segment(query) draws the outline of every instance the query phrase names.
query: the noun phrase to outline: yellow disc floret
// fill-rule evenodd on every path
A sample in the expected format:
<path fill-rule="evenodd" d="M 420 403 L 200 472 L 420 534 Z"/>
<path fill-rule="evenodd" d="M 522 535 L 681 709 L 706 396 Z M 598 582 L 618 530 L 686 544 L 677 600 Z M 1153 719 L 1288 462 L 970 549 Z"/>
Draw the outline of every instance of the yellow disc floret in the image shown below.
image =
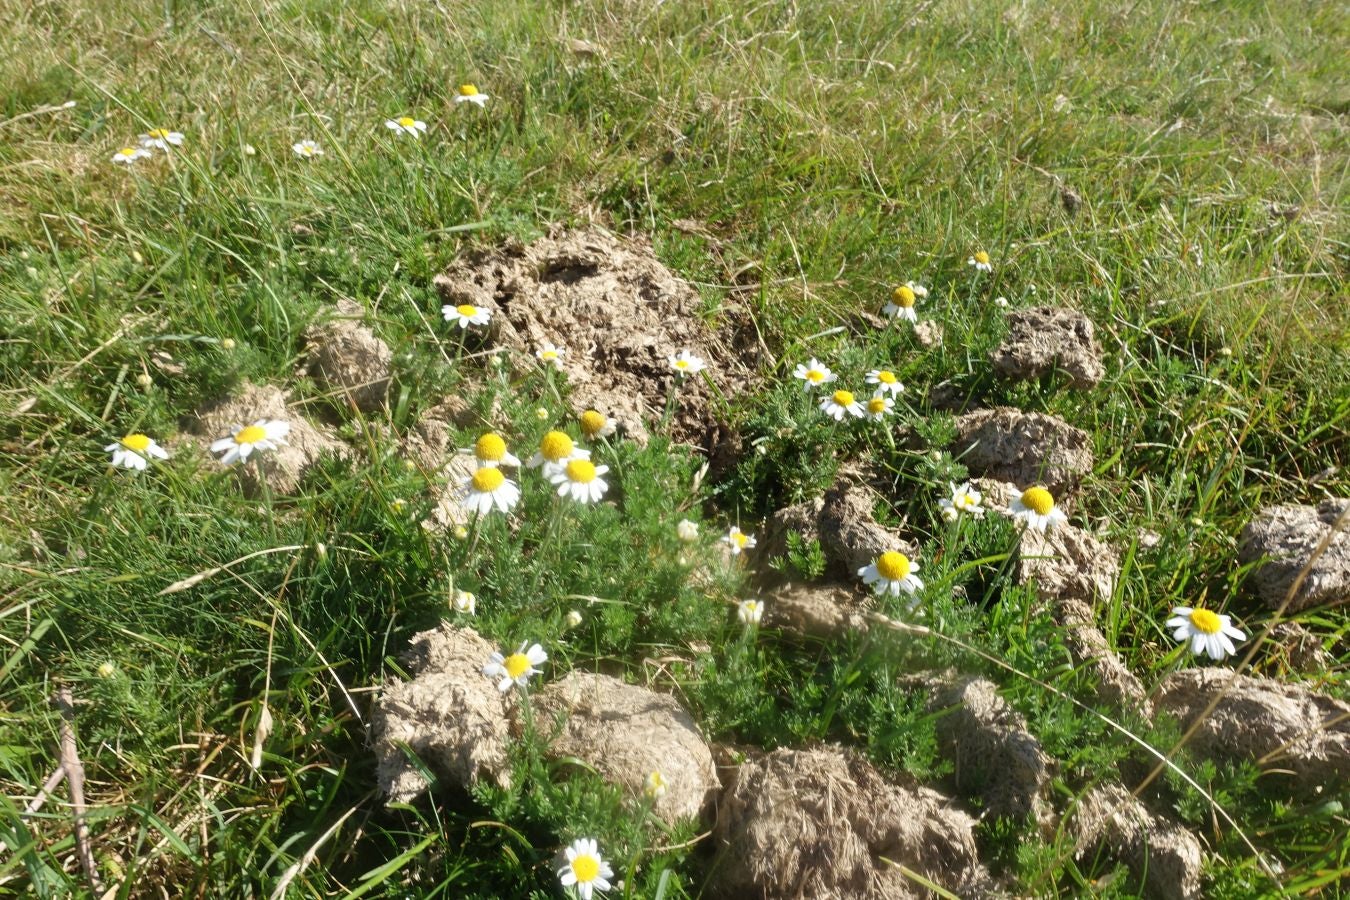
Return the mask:
<path fill-rule="evenodd" d="M 1040 487 L 1031 487 L 1021 495 L 1021 504 L 1042 516 L 1048 515 L 1054 507 L 1055 503 L 1053 497 L 1048 490 Z"/>
<path fill-rule="evenodd" d="M 461 304 L 456 307 L 456 311 L 460 316 L 467 317 L 471 317 L 477 314 L 478 310 L 476 306 L 469 304 Z"/>
<path fill-rule="evenodd" d="M 988 253 L 982 250 L 973 253 L 974 260 L 979 264 L 984 265 L 988 265 L 990 262 L 990 257 Z"/>
<path fill-rule="evenodd" d="M 472 488 L 481 493 L 490 493 L 500 488 L 505 481 L 505 475 L 500 469 L 493 467 L 484 467 L 476 470 L 472 478 Z"/>
<path fill-rule="evenodd" d="M 507 451 L 506 445 L 503 439 L 492 431 L 482 435 L 475 443 L 475 454 L 478 459 L 490 462 L 499 462 L 504 458 Z"/>
<path fill-rule="evenodd" d="M 411 117 L 405 116 L 399 118 L 397 121 L 400 126 L 406 128 L 412 128 L 415 124 L 415 120 Z"/>
<path fill-rule="evenodd" d="M 133 433 L 122 438 L 120 442 L 125 448 L 138 452 L 144 452 L 149 446 L 151 439 L 146 435 L 139 433 Z"/>
<path fill-rule="evenodd" d="M 587 459 L 573 459 L 566 465 L 566 475 L 570 481 L 578 483 L 591 483 L 597 476 L 596 466 Z"/>
<path fill-rule="evenodd" d="M 894 289 L 892 295 L 892 300 L 897 306 L 904 307 L 913 307 L 916 300 L 916 295 L 913 289 L 906 285 L 901 285 Z"/>
<path fill-rule="evenodd" d="M 539 446 L 541 455 L 550 462 L 559 462 L 573 454 L 574 450 L 574 443 L 568 435 L 560 431 L 554 430 L 544 435 Z"/>
<path fill-rule="evenodd" d="M 159 129 L 153 129 L 148 132 L 148 137 L 159 139 L 167 138 L 171 132 L 167 129 L 157 128 Z"/>
<path fill-rule="evenodd" d="M 909 576 L 911 571 L 911 564 L 909 559 L 905 554 L 894 551 L 887 551 L 880 555 L 876 562 L 876 567 L 879 574 L 888 581 L 900 581 Z"/>
<path fill-rule="evenodd" d="M 595 857 L 588 854 L 580 854 L 572 861 L 571 866 L 574 874 L 579 884 L 587 884 L 591 882 L 598 876 L 600 869 L 600 863 Z"/>
<path fill-rule="evenodd" d="M 1218 615 L 1207 609 L 1194 609 L 1189 616 L 1192 626 L 1197 630 L 1206 634 L 1215 634 L 1221 631 L 1222 624 Z"/>
<path fill-rule="evenodd" d="M 458 89 L 459 95 L 467 97 L 476 95 L 479 93 L 475 85 L 471 84 L 461 84 Z"/>
<path fill-rule="evenodd" d="M 608 423 L 607 417 L 603 414 L 595 410 L 586 410 L 579 418 L 580 424 L 583 431 L 588 437 L 595 437 L 605 428 Z"/>
<path fill-rule="evenodd" d="M 818 384 L 824 381 L 825 377 L 825 373 L 818 369 L 811 369 L 806 374 L 806 379 L 814 384 Z"/>
<path fill-rule="evenodd" d="M 531 664 L 526 654 L 522 653 L 516 653 L 506 657 L 502 663 L 509 677 L 514 680 L 525 674 L 531 668 Z"/>
<path fill-rule="evenodd" d="M 867 408 L 869 412 L 874 415 L 879 415 L 884 413 L 887 408 L 885 398 L 877 396 L 872 398 L 868 401 Z"/>
<path fill-rule="evenodd" d="M 234 436 L 234 440 L 236 444 L 256 444 L 266 438 L 266 432 L 263 427 L 256 425 L 250 425 L 237 432 Z"/>
<path fill-rule="evenodd" d="M 855 402 L 855 398 L 852 392 L 845 390 L 834 391 L 832 398 L 837 405 L 844 407 L 850 406 Z"/>
<path fill-rule="evenodd" d="M 892 372 L 888 370 L 878 370 L 877 375 L 877 379 L 879 383 L 888 384 L 895 384 L 898 380 L 896 375 Z"/>

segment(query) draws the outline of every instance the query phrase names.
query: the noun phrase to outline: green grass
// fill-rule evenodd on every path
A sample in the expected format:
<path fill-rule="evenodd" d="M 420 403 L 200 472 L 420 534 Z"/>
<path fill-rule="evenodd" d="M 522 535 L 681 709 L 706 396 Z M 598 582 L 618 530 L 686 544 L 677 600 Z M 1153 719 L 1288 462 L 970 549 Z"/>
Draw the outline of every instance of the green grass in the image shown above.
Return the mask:
<path fill-rule="evenodd" d="M 922 409 L 928 387 L 947 381 L 982 401 L 1056 413 L 1092 433 L 1098 462 L 1073 515 L 1125 548 L 1146 528 L 1164 536 L 1156 550 L 1132 553 L 1102 621 L 1112 642 L 1148 685 L 1183 663 L 1160 625 L 1171 605 L 1204 598 L 1258 632 L 1269 614 L 1243 590 L 1234 537 L 1257 507 L 1350 492 L 1350 305 L 1347 299 L 1345 15 L 1329 4 L 1036 2 L 1006 11 L 975 3 L 508 2 L 468 7 L 418 3 L 75 1 L 4 5 L 0 71 L 0 772 L 3 892 L 85 893 L 63 787 L 35 817 L 18 814 L 57 764 L 58 716 L 46 701 L 58 684 L 75 692 L 98 866 L 123 895 L 264 895 L 329 828 L 339 828 L 290 886 L 290 896 L 557 896 L 552 855 L 575 836 L 598 835 L 633 897 L 701 895 L 710 857 L 692 827 L 667 834 L 629 816 L 613 789 L 551 769 L 530 740 L 517 747 L 515 785 L 384 809 L 364 728 L 374 687 L 394 676 L 409 636 L 447 616 L 452 586 L 480 595 L 479 631 L 506 645 L 528 637 L 548 645 L 552 668 L 614 671 L 680 693 L 711 738 L 770 747 L 837 739 L 927 781 L 946 775 L 924 704 L 899 679 L 914 670 L 952 665 L 993 676 L 1061 765 L 1055 787 L 1065 806 L 1109 768 L 1145 765 L 1135 746 L 1059 696 L 944 644 L 872 637 L 839 647 L 789 648 L 741 632 L 729 610 L 747 587 L 738 569 L 691 576 L 672 527 L 684 515 L 713 532 L 820 492 L 843 461 L 866 458 L 894 472 L 897 502 L 879 512 L 922 544 L 930 585 L 966 587 L 979 604 L 929 591 L 931 625 L 1081 699 L 1092 691 L 1028 592 L 959 563 L 1008 552 L 1013 532 L 992 520 L 956 543 L 936 515 L 936 500 L 961 464 L 828 427 L 783 379 L 812 353 L 853 378 L 885 358 L 900 368 L 923 445 L 939 446 L 947 423 Z M 587 220 L 650 235 L 663 262 L 701 288 L 711 321 L 727 303 L 746 304 L 778 363 L 731 413 L 761 450 L 720 481 L 692 489 L 700 460 L 661 439 L 604 451 L 622 486 L 622 504 L 569 516 L 560 536 L 549 530 L 550 501 L 527 489 L 517 534 L 489 527 L 477 542 L 456 542 L 421 530 L 428 480 L 397 457 L 394 438 L 449 392 L 503 406 L 513 447 L 528 447 L 544 429 L 533 409 L 556 404 L 527 365 L 506 373 L 447 360 L 431 278 L 464 250 Z M 140 477 L 108 472 L 101 446 L 134 429 L 168 440 L 196 407 L 247 379 L 290 386 L 307 414 L 332 421 L 361 452 L 312 475 L 298 493 L 259 504 L 211 461 L 186 452 Z M 1289 892 L 1335 891 L 1350 867 L 1342 812 L 1262 794 L 1248 770 L 1218 767 L 1182 753 L 1176 759 L 1282 867 Z M 1089 394 L 995 381 L 985 358 L 1003 334 L 993 298 L 1075 305 L 1091 314 L 1109 354 L 1107 382 Z M 397 355 L 389 415 L 362 420 L 296 373 L 305 326 L 340 297 L 356 298 Z M 1139 896 L 1140 886 L 1106 859 L 1075 864 L 1063 837 L 1044 840 L 1018 823 L 989 823 L 980 841 L 1011 883 L 1042 896 Z M 1207 897 L 1267 896 L 1278 892 L 1206 801 L 1176 777 L 1152 790 L 1208 842 Z M 871 333 L 855 317 L 911 277 L 931 287 L 925 313 L 945 323 L 945 345 L 925 352 L 902 332 Z M 108 161 L 135 134 L 164 123 L 188 134 L 184 151 L 128 172 Z M 1318 686 L 1346 696 L 1345 615 L 1322 609 L 1299 617 L 1339 656 Z M 247 766 L 264 701 L 276 721 L 260 773 Z M 421 142 L 395 139 L 382 120 L 409 112 L 431 125 Z M 294 545 L 303 550 L 263 553 L 169 596 L 164 586 L 247 555 Z M 454 108 L 454 87 L 468 80 L 493 96 L 485 111 Z M 1128 723 L 1164 750 L 1177 736 L 1169 722 Z M 964 260 L 981 247 L 995 258 L 992 277 L 972 279 Z M 308 136 L 328 154 L 305 164 L 288 147 Z M 1084 198 L 1076 217 L 1060 205 L 1061 183 Z M 592 40 L 604 53 L 579 56 L 567 39 Z"/>

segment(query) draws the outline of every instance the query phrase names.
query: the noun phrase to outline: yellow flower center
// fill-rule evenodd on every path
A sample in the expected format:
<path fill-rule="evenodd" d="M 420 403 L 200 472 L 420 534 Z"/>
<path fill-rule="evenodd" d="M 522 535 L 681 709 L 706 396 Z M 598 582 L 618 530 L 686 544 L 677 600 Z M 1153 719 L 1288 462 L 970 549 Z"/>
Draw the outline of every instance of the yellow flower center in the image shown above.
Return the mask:
<path fill-rule="evenodd" d="M 840 390 L 833 393 L 832 398 L 835 404 L 845 407 L 851 406 L 855 401 L 853 393 L 846 390 Z"/>
<path fill-rule="evenodd" d="M 870 413 L 874 415 L 881 415 L 887 410 L 885 398 L 879 397 L 874 397 L 869 400 L 867 408 Z"/>
<path fill-rule="evenodd" d="M 595 410 L 587 410 L 580 417 L 580 424 L 584 433 L 591 437 L 595 437 L 605 428 L 608 423 L 607 417 L 601 413 Z"/>
<path fill-rule="evenodd" d="M 517 679 L 531 668 L 530 662 L 527 656 L 523 653 L 516 653 L 505 657 L 503 665 L 509 677 L 513 679 Z"/>
<path fill-rule="evenodd" d="M 493 467 L 484 467 L 476 470 L 472 478 L 472 485 L 475 490 L 481 493 L 490 493 L 501 487 L 505 481 L 505 475 L 500 469 Z"/>
<path fill-rule="evenodd" d="M 540 355 L 542 360 L 549 361 L 556 360 L 558 357 L 558 350 L 543 350 Z"/>
<path fill-rule="evenodd" d="M 464 84 L 459 87 L 458 91 L 461 96 L 474 96 L 479 93 L 475 85 L 471 84 Z"/>
<path fill-rule="evenodd" d="M 415 120 L 411 117 L 405 116 L 400 118 L 396 121 L 401 127 L 410 128 L 415 125 Z"/>
<path fill-rule="evenodd" d="M 966 509 L 975 507 L 974 497 L 971 494 L 964 492 L 956 494 L 954 505 L 959 508 Z"/>
<path fill-rule="evenodd" d="M 819 384 L 825 379 L 825 373 L 817 369 L 811 369 L 806 374 L 807 380 L 815 384 Z"/>
<path fill-rule="evenodd" d="M 666 787 L 666 782 L 662 775 L 659 771 L 654 770 L 648 777 L 647 782 L 647 788 L 649 793 L 655 793 Z"/>
<path fill-rule="evenodd" d="M 120 442 L 125 448 L 138 452 L 144 452 L 150 444 L 151 440 L 148 436 L 140 433 L 133 433 L 122 438 Z"/>
<path fill-rule="evenodd" d="M 118 153 L 119 156 L 127 157 L 131 157 L 136 154 L 136 150 L 133 148 L 122 148 Z"/>
<path fill-rule="evenodd" d="M 901 307 L 910 307 L 914 306 L 916 299 L 916 295 L 912 288 L 906 285 L 901 285 L 894 289 L 892 295 L 892 299 L 895 304 Z"/>
<path fill-rule="evenodd" d="M 507 449 L 504 440 L 495 433 L 489 432 L 482 435 L 475 443 L 475 454 L 479 460 L 498 462 L 504 458 Z"/>
<path fill-rule="evenodd" d="M 235 443 L 240 445 L 247 444 L 256 444 L 266 438 L 266 432 L 263 427 L 256 425 L 250 425 L 237 432 L 234 436 Z"/>
<path fill-rule="evenodd" d="M 1221 621 L 1218 615 L 1208 609 L 1195 609 L 1189 616 L 1190 622 L 1195 629 L 1206 634 L 1214 634 L 1220 632 L 1222 627 Z"/>
<path fill-rule="evenodd" d="M 689 361 L 685 359 L 677 359 L 674 364 L 675 368 L 683 370 L 688 368 L 689 364 Z"/>
<path fill-rule="evenodd" d="M 563 432 L 554 430 L 547 433 L 540 442 L 540 453 L 546 460 L 557 463 L 574 453 L 574 444 L 571 438 Z"/>
<path fill-rule="evenodd" d="M 745 548 L 749 539 L 748 535 L 738 530 L 731 532 L 731 539 L 738 548 Z"/>
<path fill-rule="evenodd" d="M 902 553 L 891 551 L 887 551 L 880 555 L 876 562 L 876 567 L 879 574 L 888 581 L 899 581 L 909 576 L 911 569 L 911 563 L 907 556 Z"/>
<path fill-rule="evenodd" d="M 597 476 L 596 466 L 587 459 L 573 459 L 566 465 L 566 475 L 570 481 L 586 484 L 594 481 Z"/>
<path fill-rule="evenodd" d="M 1024 492 L 1021 497 L 1021 504 L 1042 516 L 1048 515 L 1054 507 L 1055 503 L 1053 498 L 1049 491 L 1040 487 L 1032 487 Z"/>
<path fill-rule="evenodd" d="M 148 137 L 159 139 L 167 138 L 170 133 L 169 129 L 153 129 L 148 132 Z"/>
<path fill-rule="evenodd" d="M 886 370 L 879 370 L 877 373 L 877 379 L 879 383 L 888 384 L 895 384 L 898 380 L 896 376 L 893 372 Z"/>
<path fill-rule="evenodd" d="M 459 315 L 465 317 L 471 317 L 477 314 L 478 310 L 476 306 L 469 304 L 461 304 L 456 307 L 456 310 Z"/>
<path fill-rule="evenodd" d="M 591 882 L 600 874 L 600 861 L 590 854 L 580 854 L 571 863 L 572 870 L 579 884 L 587 884 Z"/>
<path fill-rule="evenodd" d="M 974 253 L 973 257 L 978 264 L 987 265 L 990 263 L 990 258 L 988 253 L 982 250 Z"/>

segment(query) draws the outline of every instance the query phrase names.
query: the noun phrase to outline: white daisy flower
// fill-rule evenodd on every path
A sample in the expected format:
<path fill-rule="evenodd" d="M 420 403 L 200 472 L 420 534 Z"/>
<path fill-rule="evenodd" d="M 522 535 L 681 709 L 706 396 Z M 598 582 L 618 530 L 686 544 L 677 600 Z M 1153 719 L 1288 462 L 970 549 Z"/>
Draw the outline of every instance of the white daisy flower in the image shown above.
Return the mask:
<path fill-rule="evenodd" d="M 992 266 L 989 254 L 985 250 L 980 250 L 975 252 L 972 256 L 968 258 L 967 264 L 972 267 L 981 272 L 992 272 Z"/>
<path fill-rule="evenodd" d="M 736 526 L 731 526 L 727 534 L 721 538 L 721 542 L 728 544 L 732 555 L 737 556 L 746 550 L 755 548 L 757 542 L 754 536 L 743 532 Z"/>
<path fill-rule="evenodd" d="M 1042 532 L 1067 522 L 1067 516 L 1056 504 L 1054 499 L 1048 490 L 1038 486 L 1026 490 L 1009 505 L 1009 511 L 1014 518 L 1023 522 L 1026 527 Z"/>
<path fill-rule="evenodd" d="M 565 887 L 575 887 L 579 900 L 592 900 L 594 890 L 607 891 L 611 886 L 609 879 L 614 876 L 612 868 L 599 854 L 597 841 L 593 839 L 581 838 L 575 841 L 566 850 L 567 864 L 558 871 L 561 884 Z"/>
<path fill-rule="evenodd" d="M 995 298 L 994 303 L 997 307 L 1002 308 L 1006 308 L 1010 306 L 1009 300 L 1005 297 L 1002 296 Z"/>
<path fill-rule="evenodd" d="M 497 686 L 500 692 L 505 693 L 514 685 L 524 689 L 528 687 L 528 681 L 531 676 L 542 673 L 537 667 L 547 661 L 547 655 L 537 642 L 527 648 L 526 643 L 522 643 L 517 652 L 506 656 L 499 652 L 494 651 L 482 669 L 483 674 L 489 677 L 500 679 Z"/>
<path fill-rule="evenodd" d="M 604 465 L 596 465 L 586 458 L 573 458 L 549 477 L 551 482 L 558 486 L 558 496 L 571 496 L 573 500 L 583 503 L 598 503 L 608 488 L 607 483 L 600 477 L 609 471 L 609 467 Z"/>
<path fill-rule="evenodd" d="M 164 128 L 157 128 L 139 136 L 139 143 L 141 147 L 147 149 L 159 149 L 167 152 L 171 146 L 181 146 L 184 141 L 184 134 Z"/>
<path fill-rule="evenodd" d="M 704 360 L 686 349 L 668 357 L 669 365 L 682 377 L 696 374 L 704 370 L 706 366 Z"/>
<path fill-rule="evenodd" d="M 441 307 L 444 320 L 448 322 L 456 322 L 463 329 L 467 329 L 470 324 L 477 325 L 487 325 L 492 315 L 492 310 L 471 304 L 448 305 Z"/>
<path fill-rule="evenodd" d="M 112 466 L 142 471 L 147 470 L 148 458 L 169 459 L 168 453 L 158 445 L 155 440 L 142 433 L 132 433 L 123 437 L 118 441 L 105 447 L 103 451 L 112 453 L 111 462 Z"/>
<path fill-rule="evenodd" d="M 894 400 L 879 393 L 868 400 L 865 406 L 866 417 L 876 421 L 881 421 L 888 415 L 893 414 Z"/>
<path fill-rule="evenodd" d="M 915 310 L 915 305 L 918 294 L 911 284 L 899 285 L 893 290 L 890 301 L 883 309 L 884 314 L 890 317 L 903 319 L 913 322 L 917 322 L 917 314 Z"/>
<path fill-rule="evenodd" d="M 461 590 L 455 590 L 451 598 L 451 606 L 455 611 L 471 615 L 476 614 L 476 595 L 472 592 Z"/>
<path fill-rule="evenodd" d="M 795 377 L 803 380 L 803 390 L 809 391 L 811 389 L 836 380 L 838 376 L 825 366 L 821 364 L 813 357 L 808 364 L 798 364 L 794 372 Z"/>
<path fill-rule="evenodd" d="M 911 605 L 918 602 L 914 595 L 924 587 L 923 581 L 915 575 L 919 567 L 917 562 L 910 560 L 905 554 L 895 551 L 885 551 L 873 563 L 858 570 L 858 575 L 879 595 L 889 594 L 897 598 L 902 593 L 909 595 L 913 598 Z"/>
<path fill-rule="evenodd" d="M 906 389 L 892 370 L 873 369 L 866 374 L 866 383 L 875 385 L 877 394 L 885 393 L 894 396 L 900 396 Z"/>
<path fill-rule="evenodd" d="M 456 104 L 468 102 L 476 105 L 481 108 L 485 106 L 489 96 L 481 92 L 472 84 L 463 84 L 459 86 L 457 95 L 455 99 Z"/>
<path fill-rule="evenodd" d="M 761 621 L 764 610 L 764 604 L 761 600 L 748 599 L 740 602 L 738 605 L 737 615 L 739 620 L 746 625 L 753 625 L 757 624 Z"/>
<path fill-rule="evenodd" d="M 917 298 L 922 299 L 927 298 L 929 294 L 928 289 L 922 285 L 908 280 L 905 285 L 907 287 L 914 293 Z"/>
<path fill-rule="evenodd" d="M 590 452 L 577 447 L 569 435 L 561 431 L 553 430 L 545 434 L 539 443 L 539 450 L 525 463 L 528 468 L 543 467 L 543 475 L 551 480 L 554 474 L 563 470 L 567 463 L 575 459 L 589 460 Z"/>
<path fill-rule="evenodd" d="M 667 784 L 662 773 L 658 770 L 653 770 L 646 778 L 644 786 L 644 794 L 649 798 L 655 801 L 660 799 L 667 793 Z"/>
<path fill-rule="evenodd" d="M 950 499 L 944 497 L 939 500 L 943 518 L 948 521 L 954 521 L 962 512 L 978 518 L 983 517 L 985 511 L 982 505 L 982 493 L 973 489 L 968 482 L 958 488 L 952 483 L 948 483 L 952 493 Z"/>
<path fill-rule="evenodd" d="M 221 463 L 228 466 L 236 462 L 246 462 L 250 455 L 257 451 L 271 451 L 286 443 L 286 438 L 290 430 L 290 425 L 287 421 L 261 419 L 246 427 L 234 428 L 231 434 L 212 443 L 209 448 L 212 453 L 224 452 Z"/>
<path fill-rule="evenodd" d="M 308 139 L 297 142 L 291 146 L 294 154 L 302 158 L 312 158 L 324 155 L 324 151 L 317 142 Z"/>
<path fill-rule="evenodd" d="M 820 400 L 819 408 L 837 421 L 842 421 L 846 414 L 859 418 L 865 416 L 865 411 L 852 392 L 845 390 L 837 390 Z"/>
<path fill-rule="evenodd" d="M 536 356 L 540 361 L 546 365 L 551 365 L 557 370 L 562 371 L 562 358 L 566 352 L 564 348 L 556 346 L 550 342 L 545 342 L 541 348 L 536 351 Z"/>
<path fill-rule="evenodd" d="M 113 155 L 112 160 L 114 164 L 130 166 L 142 159 L 150 158 L 153 155 L 148 150 L 138 147 L 124 147 L 119 150 Z"/>
<path fill-rule="evenodd" d="M 1166 621 L 1166 627 L 1174 629 L 1172 638 L 1180 642 L 1190 642 L 1192 654 L 1199 655 L 1204 652 L 1213 660 L 1221 660 L 1227 655 L 1237 654 L 1233 640 L 1243 641 L 1247 638 L 1244 632 L 1232 626 L 1230 616 L 1203 609 L 1180 606 L 1172 609 L 1173 618 Z"/>
<path fill-rule="evenodd" d="M 579 424 L 584 435 L 590 439 L 605 438 L 613 435 L 617 428 L 617 422 L 612 418 L 594 409 L 588 409 L 579 416 Z"/>
<path fill-rule="evenodd" d="M 485 515 L 495 508 L 507 513 L 518 503 L 520 496 L 519 487 L 505 475 L 499 467 L 491 466 L 483 466 L 461 482 L 461 503 L 476 515 Z"/>
<path fill-rule="evenodd" d="M 473 447 L 459 449 L 460 453 L 474 456 L 479 467 L 494 467 L 502 465 L 514 467 L 520 466 L 520 460 L 508 451 L 504 439 L 494 432 L 486 432 L 478 438 Z"/>
<path fill-rule="evenodd" d="M 427 130 L 426 122 L 407 116 L 403 116 L 397 119 L 389 119 L 385 121 L 386 127 L 393 131 L 418 137 Z"/>
<path fill-rule="evenodd" d="M 699 527 L 697 523 L 687 519 L 683 519 L 677 524 L 676 528 L 677 534 L 680 540 L 686 543 L 692 543 L 698 540 L 699 536 Z"/>

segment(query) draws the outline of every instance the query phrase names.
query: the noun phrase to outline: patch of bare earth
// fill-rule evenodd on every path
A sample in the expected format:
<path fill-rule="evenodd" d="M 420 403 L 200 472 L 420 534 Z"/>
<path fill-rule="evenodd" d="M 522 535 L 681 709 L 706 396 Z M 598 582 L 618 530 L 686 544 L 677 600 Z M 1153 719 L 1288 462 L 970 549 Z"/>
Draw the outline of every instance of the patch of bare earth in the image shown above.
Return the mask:
<path fill-rule="evenodd" d="M 1239 560 L 1245 564 L 1262 561 L 1250 575 L 1250 581 L 1261 600 L 1272 608 L 1280 607 L 1306 569 L 1307 573 L 1293 594 L 1287 611 L 1294 612 L 1315 606 L 1344 604 L 1350 600 L 1350 515 L 1346 512 L 1350 499 L 1326 499 L 1316 506 L 1277 506 L 1264 509 L 1244 528 L 1239 541 Z M 1324 541 L 1328 544 L 1315 560 L 1314 553 Z"/>
<path fill-rule="evenodd" d="M 1008 332 L 1003 342 L 991 354 L 991 362 L 996 373 L 1008 380 L 1033 380 L 1055 371 L 1062 371 L 1070 377 L 1069 386 L 1079 389 L 1089 389 L 1100 383 L 1104 377 L 1103 352 L 1095 336 L 1095 327 L 1090 319 L 1082 313 L 1071 309 L 1047 306 L 1014 311 L 1007 316 Z"/>
<path fill-rule="evenodd" d="M 311 326 L 305 333 L 310 374 L 322 385 L 363 412 L 371 413 L 384 409 L 389 387 L 393 354 L 388 345 L 361 322 L 364 312 L 359 303 L 344 299 L 338 302 L 333 317 Z"/>
<path fill-rule="evenodd" d="M 1089 435 L 1055 416 L 1038 413 L 1025 413 L 1013 408 L 1002 407 L 994 409 L 978 410 L 957 417 L 955 424 L 959 434 L 951 450 L 974 475 L 1012 483 L 1025 488 L 1039 483 L 1061 499 L 1076 489 L 1083 478 L 1093 469 L 1093 456 Z"/>
<path fill-rule="evenodd" d="M 1136 798 L 1118 784 L 1105 784 L 1092 789 L 1080 798 L 1069 819 L 1069 833 L 1073 836 L 1079 857 L 1103 851 L 1126 864 L 1143 887 L 1145 895 L 1170 900 L 1197 900 L 1201 895 L 1201 872 L 1203 853 L 1198 840 L 1184 828 L 1153 814 Z"/>

